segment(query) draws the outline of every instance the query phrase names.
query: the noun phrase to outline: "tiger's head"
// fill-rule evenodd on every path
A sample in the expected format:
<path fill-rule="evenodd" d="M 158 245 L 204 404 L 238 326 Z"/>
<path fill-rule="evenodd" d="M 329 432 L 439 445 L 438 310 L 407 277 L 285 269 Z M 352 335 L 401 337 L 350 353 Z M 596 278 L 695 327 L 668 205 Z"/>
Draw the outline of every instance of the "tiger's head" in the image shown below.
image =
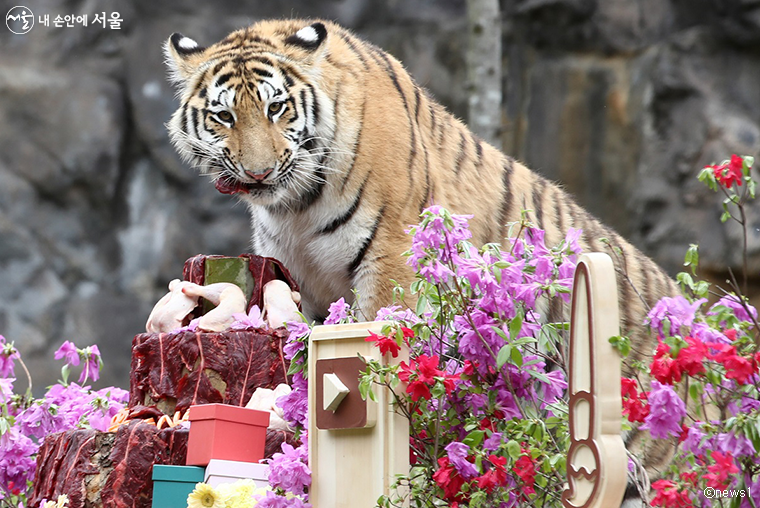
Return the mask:
<path fill-rule="evenodd" d="M 267 205 L 299 202 L 314 184 L 325 179 L 323 160 L 325 146 L 335 127 L 330 104 L 320 86 L 320 61 L 326 52 L 328 33 L 325 23 L 289 20 L 262 22 L 252 27 L 234 32 L 218 43 L 204 48 L 188 37 L 175 33 L 165 42 L 165 53 L 171 81 L 176 85 L 181 104 L 167 125 L 172 142 L 185 160 L 213 178 L 217 190 L 226 194 L 237 194 L 250 204 Z"/>

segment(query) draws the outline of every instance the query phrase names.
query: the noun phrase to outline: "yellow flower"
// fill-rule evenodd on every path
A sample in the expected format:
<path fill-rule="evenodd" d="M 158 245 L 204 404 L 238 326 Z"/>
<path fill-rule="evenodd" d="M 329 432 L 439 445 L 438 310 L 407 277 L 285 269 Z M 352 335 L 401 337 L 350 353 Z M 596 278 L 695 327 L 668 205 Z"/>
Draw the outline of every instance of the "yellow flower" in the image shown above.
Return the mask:
<path fill-rule="evenodd" d="M 43 506 L 43 508 L 68 508 L 68 499 L 67 495 L 63 494 L 58 496 L 57 501 L 46 501 Z"/>
<path fill-rule="evenodd" d="M 212 487 L 205 483 L 198 483 L 192 493 L 188 495 L 187 503 L 189 508 L 225 508 L 226 497 Z"/>
<path fill-rule="evenodd" d="M 226 503 L 225 508 L 253 508 L 256 503 L 253 497 L 254 493 L 258 493 L 257 490 L 263 491 L 263 489 L 257 489 L 255 482 L 249 479 L 241 479 L 231 483 L 222 484 L 217 487 L 219 491 L 225 495 L 226 499 Z"/>

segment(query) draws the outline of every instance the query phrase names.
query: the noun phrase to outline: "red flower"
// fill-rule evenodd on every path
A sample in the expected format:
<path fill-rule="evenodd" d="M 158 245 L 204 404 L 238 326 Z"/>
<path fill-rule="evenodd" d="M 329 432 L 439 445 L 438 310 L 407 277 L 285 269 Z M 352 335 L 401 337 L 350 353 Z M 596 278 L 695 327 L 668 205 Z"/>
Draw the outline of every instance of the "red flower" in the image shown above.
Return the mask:
<path fill-rule="evenodd" d="M 697 473 L 696 471 L 693 471 L 689 472 L 683 472 L 679 475 L 682 481 L 690 483 L 692 485 L 696 486 L 697 480 Z"/>
<path fill-rule="evenodd" d="M 413 359 L 411 365 L 408 365 L 404 360 L 400 364 L 400 369 L 398 373 L 398 376 L 401 381 L 407 383 L 409 379 L 413 373 L 413 368 L 415 363 Z"/>
<path fill-rule="evenodd" d="M 439 363 L 439 358 L 437 355 L 430 357 L 421 354 L 416 360 L 418 368 L 419 379 L 426 383 L 434 383 L 436 376 L 443 376 L 443 372 L 437 368 Z"/>
<path fill-rule="evenodd" d="M 720 490 L 724 490 L 728 487 L 729 479 L 729 475 L 738 473 L 738 469 L 734 462 L 731 452 L 726 452 L 725 455 L 717 451 L 712 451 L 712 459 L 716 462 L 707 468 L 709 472 L 705 477 L 708 486 Z"/>
<path fill-rule="evenodd" d="M 737 330 L 732 328 L 731 329 L 725 330 L 724 334 L 731 342 L 735 341 L 737 337 Z"/>
<path fill-rule="evenodd" d="M 404 339 L 405 339 L 409 339 L 414 337 L 415 334 L 413 330 L 407 327 L 401 327 L 401 329 Z M 407 344 L 408 342 L 408 340 L 407 340 Z"/>
<path fill-rule="evenodd" d="M 757 364 L 749 359 L 742 356 L 737 355 L 735 346 L 731 346 L 724 344 L 709 344 L 714 348 L 718 349 L 718 353 L 712 355 L 712 359 L 722 364 L 726 370 L 726 377 L 730 379 L 734 379 L 740 384 L 746 384 L 749 377 L 753 375 L 757 370 Z"/>
<path fill-rule="evenodd" d="M 650 369 L 651 374 L 661 383 L 671 385 L 675 382 L 679 382 L 682 376 L 682 372 L 681 368 L 669 354 L 670 347 L 667 343 L 660 341 L 657 347 L 654 358 L 651 364 Z"/>
<path fill-rule="evenodd" d="M 689 428 L 686 424 L 682 424 L 682 428 L 681 426 L 682 431 L 679 437 L 678 443 L 682 443 L 688 436 L 688 432 Z"/>
<path fill-rule="evenodd" d="M 493 491 L 496 486 L 505 486 L 507 481 L 507 472 L 505 466 L 507 460 L 506 457 L 499 457 L 493 454 L 489 456 L 489 461 L 492 463 L 493 467 L 477 478 L 478 487 L 489 492 Z"/>
<path fill-rule="evenodd" d="M 408 384 L 406 392 L 410 394 L 413 401 L 417 401 L 421 398 L 428 400 L 430 399 L 432 395 L 429 388 L 426 384 L 419 380 L 415 380 Z"/>
<path fill-rule="evenodd" d="M 461 374 L 461 375 L 466 376 L 471 376 L 474 374 L 475 370 L 474 366 L 470 360 L 465 360 L 464 364 L 463 365 L 463 370 Z"/>
<path fill-rule="evenodd" d="M 725 164 L 706 166 L 713 169 L 713 173 L 717 181 L 726 188 L 730 188 L 735 181 L 740 187 L 742 184 L 742 174 L 743 160 L 740 156 L 733 154 L 729 163 Z"/>
<path fill-rule="evenodd" d="M 692 502 L 686 490 L 680 491 L 674 482 L 662 479 L 653 483 L 652 488 L 657 492 L 651 503 L 652 507 L 684 508 L 688 508 L 693 506 Z"/>
<path fill-rule="evenodd" d="M 523 491 L 526 495 L 535 493 L 534 487 L 536 471 L 534 462 L 529 454 L 524 454 L 515 463 L 512 470 L 523 482 Z"/>
<path fill-rule="evenodd" d="M 400 347 L 394 338 L 377 335 L 369 331 L 370 336 L 364 339 L 368 342 L 374 342 L 377 347 L 379 348 L 380 352 L 384 355 L 390 352 L 393 358 L 397 358 L 400 350 Z"/>
<path fill-rule="evenodd" d="M 436 483 L 444 492 L 444 499 L 452 501 L 463 498 L 460 491 L 462 486 L 465 482 L 463 478 L 449 461 L 447 456 L 438 459 L 439 469 L 433 475 L 433 479 Z"/>
<path fill-rule="evenodd" d="M 623 415 L 627 415 L 629 421 L 643 423 L 645 418 L 649 415 L 650 407 L 647 401 L 646 392 L 638 394 L 637 387 L 637 383 L 635 379 L 621 378 L 621 384 Z"/>
<path fill-rule="evenodd" d="M 675 361 L 679 369 L 691 376 L 695 376 L 704 372 L 703 360 L 708 354 L 707 346 L 700 340 L 692 337 L 686 336 L 685 340 L 689 345 L 683 348 L 679 351 L 678 356 Z"/>

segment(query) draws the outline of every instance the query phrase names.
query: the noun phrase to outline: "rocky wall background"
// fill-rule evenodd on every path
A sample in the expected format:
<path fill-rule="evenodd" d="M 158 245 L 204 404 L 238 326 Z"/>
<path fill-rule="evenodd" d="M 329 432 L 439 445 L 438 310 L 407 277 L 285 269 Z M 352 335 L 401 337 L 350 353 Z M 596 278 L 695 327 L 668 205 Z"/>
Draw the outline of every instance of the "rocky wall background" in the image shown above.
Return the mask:
<path fill-rule="evenodd" d="M 419 82 L 462 118 L 466 113 L 465 53 L 466 36 L 464 0 L 189 1 L 25 0 L 36 16 L 50 15 L 50 27 L 38 22 L 28 35 L 16 35 L 0 27 L 0 333 L 16 345 L 32 368 L 37 392 L 57 378 L 59 367 L 51 356 L 64 339 L 82 346 L 98 343 L 106 362 L 100 386 L 111 384 L 127 387 L 131 338 L 143 329 L 147 315 L 172 278 L 180 277 L 183 261 L 196 253 L 236 255 L 247 250 L 249 229 L 245 210 L 178 161 L 163 126 L 176 106 L 162 63 L 161 43 L 177 30 L 207 45 L 236 29 L 264 17 L 313 16 L 334 19 L 399 57 Z M 750 0 L 503 0 L 504 149 L 548 177 L 562 182 L 585 206 L 626 235 L 675 274 L 689 243 L 700 243 L 704 267 L 715 271 L 726 261 L 740 265 L 740 230 L 720 227 L 718 199 L 694 179 L 700 167 L 738 153 L 756 155 L 760 142 L 760 3 Z M 755 273 L 760 267 L 760 219 L 751 216 L 750 254 Z M 95 12 L 119 12 L 124 21 L 119 31 L 91 24 Z M 88 14 L 90 26 L 55 27 L 52 20 L 58 15 Z M 19 2 L 0 1 L 2 14 Z"/>

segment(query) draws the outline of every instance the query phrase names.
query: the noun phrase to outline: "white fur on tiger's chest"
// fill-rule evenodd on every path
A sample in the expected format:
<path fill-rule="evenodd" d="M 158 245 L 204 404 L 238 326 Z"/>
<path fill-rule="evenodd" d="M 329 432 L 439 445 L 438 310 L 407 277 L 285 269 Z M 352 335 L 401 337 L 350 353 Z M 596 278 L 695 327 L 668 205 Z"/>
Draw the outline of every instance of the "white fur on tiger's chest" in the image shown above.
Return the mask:
<path fill-rule="evenodd" d="M 353 299 L 351 291 L 354 284 L 350 266 L 362 247 L 363 241 L 371 232 L 374 218 L 359 209 L 349 221 L 330 233 L 321 233 L 325 226 L 330 223 L 335 211 L 341 207 L 327 205 L 329 195 L 324 195 L 320 203 L 302 213 L 272 214 L 262 207 L 251 206 L 253 229 L 253 248 L 257 254 L 275 258 L 282 262 L 299 284 L 302 298 L 302 308 L 307 318 L 324 317 L 330 304 L 343 296 L 349 303 Z M 257 224 L 263 231 L 256 231 Z"/>

